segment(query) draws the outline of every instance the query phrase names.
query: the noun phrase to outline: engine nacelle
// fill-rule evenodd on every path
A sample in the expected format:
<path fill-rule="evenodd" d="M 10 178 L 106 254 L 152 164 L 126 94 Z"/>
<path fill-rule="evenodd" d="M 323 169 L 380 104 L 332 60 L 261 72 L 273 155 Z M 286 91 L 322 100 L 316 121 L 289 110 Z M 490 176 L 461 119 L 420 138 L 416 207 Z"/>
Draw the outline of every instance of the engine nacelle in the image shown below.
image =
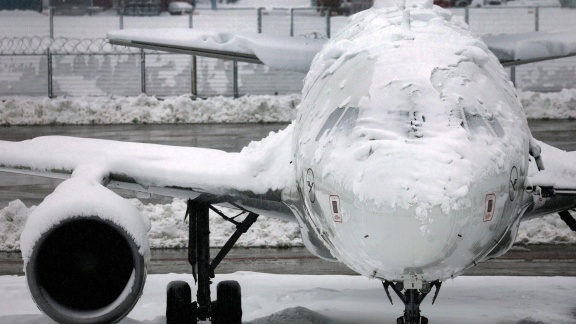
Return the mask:
<path fill-rule="evenodd" d="M 28 285 L 34 300 L 39 308 L 47 315 L 59 323 L 113 323 L 125 317 L 138 301 L 144 287 L 146 275 L 146 262 L 131 237 L 121 228 L 112 222 L 95 217 L 80 217 L 69 219 L 52 228 L 41 237 L 26 266 L 26 270 Z"/>
<path fill-rule="evenodd" d="M 25 270 L 30 291 L 35 302 L 41 311 L 59 323 L 112 323 L 120 321 L 132 310 L 142 293 L 146 277 L 146 268 L 149 257 L 147 233 L 150 227 L 149 221 L 141 216 L 137 209 L 129 202 L 99 184 L 90 183 L 82 179 L 71 179 L 64 182 L 33 211 L 29 218 L 21 238 Z"/>

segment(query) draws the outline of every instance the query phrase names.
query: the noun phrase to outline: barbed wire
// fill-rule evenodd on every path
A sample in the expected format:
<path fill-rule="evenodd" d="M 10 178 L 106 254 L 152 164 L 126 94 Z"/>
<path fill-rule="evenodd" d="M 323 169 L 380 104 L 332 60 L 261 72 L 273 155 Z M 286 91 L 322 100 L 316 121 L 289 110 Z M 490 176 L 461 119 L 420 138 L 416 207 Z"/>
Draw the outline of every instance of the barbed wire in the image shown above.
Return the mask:
<path fill-rule="evenodd" d="M 131 54 L 138 53 L 140 50 L 136 48 L 132 48 L 124 46 L 111 45 L 107 39 L 101 38 L 83 39 L 59 37 L 54 39 L 46 36 L 33 36 L 31 37 L 6 37 L 0 38 L 0 55 L 36 55 L 45 54 L 49 51 L 54 54 Z"/>

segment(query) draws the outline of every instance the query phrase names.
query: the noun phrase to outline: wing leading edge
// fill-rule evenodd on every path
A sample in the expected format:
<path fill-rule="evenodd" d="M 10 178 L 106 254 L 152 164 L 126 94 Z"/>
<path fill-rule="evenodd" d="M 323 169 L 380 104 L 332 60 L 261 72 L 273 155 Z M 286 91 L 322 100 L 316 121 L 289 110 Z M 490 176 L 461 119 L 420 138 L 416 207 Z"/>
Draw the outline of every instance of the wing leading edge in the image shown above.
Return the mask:
<path fill-rule="evenodd" d="M 307 73 L 315 55 L 320 51 L 326 40 L 301 37 L 274 36 L 252 33 L 237 33 L 206 31 L 191 29 L 173 28 L 171 29 L 141 29 L 110 31 L 107 36 L 111 44 L 163 51 L 239 61 L 258 64 L 264 64 L 277 69 L 301 72 Z"/>

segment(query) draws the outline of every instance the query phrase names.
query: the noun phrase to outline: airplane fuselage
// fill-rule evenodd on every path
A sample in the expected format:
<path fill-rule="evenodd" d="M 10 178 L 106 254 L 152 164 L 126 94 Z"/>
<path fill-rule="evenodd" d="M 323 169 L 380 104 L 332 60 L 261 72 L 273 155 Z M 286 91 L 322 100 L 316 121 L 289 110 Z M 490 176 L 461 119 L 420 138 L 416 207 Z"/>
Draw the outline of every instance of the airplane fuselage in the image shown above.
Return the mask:
<path fill-rule="evenodd" d="M 314 239 L 321 241 L 334 257 L 362 275 L 389 280 L 402 280 L 410 277 L 430 281 L 452 278 L 485 258 L 497 248 L 506 250 L 513 242 L 526 197 L 523 190 L 528 168 L 530 132 L 519 100 L 501 65 L 481 41 L 470 35 L 465 25 L 440 8 L 400 8 L 393 6 L 358 13 L 339 35 L 332 39 L 316 57 L 305 82 L 302 101 L 295 123 L 293 146 L 300 204 L 305 205 L 298 220 L 307 227 L 303 234 L 308 246 L 314 251 Z"/>

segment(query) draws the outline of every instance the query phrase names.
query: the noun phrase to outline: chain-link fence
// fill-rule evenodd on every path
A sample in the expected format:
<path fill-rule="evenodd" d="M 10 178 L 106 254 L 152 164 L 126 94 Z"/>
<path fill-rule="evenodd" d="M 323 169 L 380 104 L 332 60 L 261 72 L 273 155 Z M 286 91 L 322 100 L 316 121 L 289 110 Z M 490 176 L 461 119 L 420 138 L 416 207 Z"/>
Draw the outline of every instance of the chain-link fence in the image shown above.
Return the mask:
<path fill-rule="evenodd" d="M 202 96 L 212 96 L 216 95 L 237 96 L 248 94 L 286 94 L 299 92 L 305 75 L 301 73 L 274 70 L 266 66 L 199 57 L 195 59 L 187 55 L 169 54 L 111 45 L 104 39 L 75 39 L 40 37 L 25 37 L 21 38 L 0 38 L 0 95 L 47 95 L 51 97 L 57 96 L 102 95 L 136 95 L 142 93 L 164 96 L 191 93 Z"/>
<path fill-rule="evenodd" d="M 0 13 L 0 95 L 43 95 L 56 96 L 103 95 L 136 95 L 140 93 L 163 96 L 192 93 L 200 96 L 297 93 L 301 91 L 304 74 L 274 70 L 266 66 L 190 56 L 112 46 L 103 38 L 108 30 L 135 28 L 162 28 L 171 27 L 213 29 L 297 36 L 313 34 L 317 37 L 329 37 L 339 31 L 346 22 L 346 17 L 333 15 L 314 8 L 245 8 L 241 9 L 197 10 L 189 15 L 144 17 L 118 16 L 116 11 L 90 16 L 58 16 L 24 12 Z M 455 14 L 468 22 L 472 31 L 478 34 L 495 33 L 511 33 L 537 30 L 570 29 L 576 30 L 576 10 L 563 8 L 518 8 L 472 9 L 451 9 Z M 569 58 L 521 66 L 511 71 L 511 76 L 519 88 L 533 90 L 556 90 L 576 87 L 576 59 Z"/>

